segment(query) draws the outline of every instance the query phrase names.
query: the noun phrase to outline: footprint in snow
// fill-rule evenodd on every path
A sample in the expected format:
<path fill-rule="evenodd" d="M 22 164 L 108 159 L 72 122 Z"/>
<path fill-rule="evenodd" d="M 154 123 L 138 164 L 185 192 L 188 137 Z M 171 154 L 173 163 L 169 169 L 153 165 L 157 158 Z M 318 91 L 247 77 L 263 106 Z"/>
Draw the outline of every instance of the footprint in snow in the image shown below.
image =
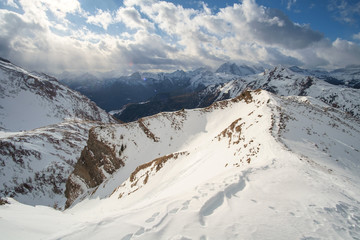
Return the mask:
<path fill-rule="evenodd" d="M 189 200 L 185 201 L 182 205 L 184 206 L 180 209 L 183 210 L 187 210 L 189 205 L 191 201 Z"/>
<path fill-rule="evenodd" d="M 150 223 L 154 221 L 156 217 L 161 213 L 159 212 L 157 212 L 153 214 L 150 218 L 145 221 L 146 223 Z"/>
<path fill-rule="evenodd" d="M 146 230 L 142 227 L 134 234 L 137 236 L 142 235 L 145 231 Z"/>
<path fill-rule="evenodd" d="M 170 211 L 169 213 L 171 214 L 174 214 L 178 212 L 179 208 L 175 208 L 171 210 Z"/>
<path fill-rule="evenodd" d="M 130 240 L 133 235 L 134 234 L 128 234 L 124 236 L 121 240 Z"/>

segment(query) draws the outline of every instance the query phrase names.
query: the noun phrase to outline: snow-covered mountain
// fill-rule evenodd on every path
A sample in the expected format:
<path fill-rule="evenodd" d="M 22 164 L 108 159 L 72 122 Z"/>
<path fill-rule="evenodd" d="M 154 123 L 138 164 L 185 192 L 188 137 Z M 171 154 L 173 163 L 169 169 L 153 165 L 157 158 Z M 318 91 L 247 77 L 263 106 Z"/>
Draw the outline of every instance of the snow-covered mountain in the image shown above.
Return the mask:
<path fill-rule="evenodd" d="M 341 108 L 354 116 L 359 116 L 359 107 L 360 90 L 352 88 L 342 85 L 337 85 L 331 84 L 313 75 L 306 75 L 311 72 L 300 72 L 299 68 L 291 67 L 277 66 L 262 73 L 249 75 L 241 77 L 240 76 L 233 80 L 223 83 L 216 83 L 208 86 L 204 89 L 186 94 L 180 94 L 173 96 L 169 96 L 159 95 L 163 98 L 155 97 L 150 99 L 144 103 L 126 105 L 123 109 L 113 116 L 125 122 L 133 121 L 139 118 L 155 114 L 164 111 L 175 111 L 184 108 L 190 109 L 200 107 L 205 107 L 216 101 L 227 99 L 235 97 L 247 88 L 254 89 L 264 89 L 283 96 L 297 95 L 301 96 L 306 95 L 319 99 L 332 106 Z"/>
<path fill-rule="evenodd" d="M 65 183 L 80 155 L 81 151 L 86 143 L 89 129 L 102 124 L 115 123 L 114 119 L 86 97 L 62 85 L 55 79 L 44 74 L 32 73 L 14 65 L 6 60 L 0 58 L 0 129 L 0 185 L 0 197 L 11 197 L 25 204 L 55 206 L 61 208 L 65 203 L 66 199 L 64 195 Z"/>
<path fill-rule="evenodd" d="M 289 68 L 293 71 L 300 74 L 310 76 L 314 76 L 332 84 L 337 85 L 342 85 L 358 89 L 360 88 L 360 66 L 356 65 L 351 65 L 353 66 L 348 66 L 344 68 L 337 69 L 330 71 L 321 70 L 317 69 L 304 69 L 294 66 Z"/>
<path fill-rule="evenodd" d="M 263 69 L 265 68 L 260 67 L 244 65 L 238 65 L 234 63 L 233 63 L 228 62 L 223 64 L 214 72 L 219 73 L 224 73 L 241 76 L 251 75 L 259 73 L 265 70 Z"/>
<path fill-rule="evenodd" d="M 193 71 L 187 72 L 180 70 L 170 73 L 152 73 L 146 72 L 144 73 L 136 72 L 128 76 L 124 76 L 117 78 L 104 79 L 101 81 L 94 81 L 94 76 L 89 76 L 89 84 L 84 84 L 86 81 L 86 75 L 79 76 L 75 75 L 72 77 L 68 74 L 62 75 L 63 79 L 61 81 L 71 87 L 79 91 L 97 103 L 99 106 L 108 111 L 120 110 L 125 104 L 143 102 L 148 100 L 159 94 L 163 94 L 178 95 L 190 93 L 200 90 L 210 85 L 225 83 L 238 78 L 240 73 L 234 73 L 223 71 L 214 72 L 206 68 L 200 68 Z M 243 66 L 233 65 L 242 71 L 246 69 L 259 72 L 259 69 Z"/>
<path fill-rule="evenodd" d="M 360 117 L 360 106 L 359 102 L 360 96 L 360 90 L 344 86 L 334 85 L 324 81 L 316 77 L 302 74 L 293 71 L 293 68 L 288 68 L 281 66 L 277 66 L 272 69 L 264 71 L 264 73 L 248 76 L 231 81 L 227 83 L 216 86 L 210 86 L 201 93 L 204 95 L 216 96 L 215 101 L 231 98 L 236 96 L 246 89 L 263 89 L 281 96 L 309 96 L 318 99 L 331 106 L 339 108 L 353 116 Z"/>
<path fill-rule="evenodd" d="M 207 108 L 159 114 L 136 122 L 120 125 L 109 125 L 92 128 L 91 136 L 73 173 L 67 183 L 68 198 L 78 204 L 61 213 L 50 208 L 25 206 L 9 198 L 10 203 L 0 207 L 0 227 L 3 238 L 10 239 L 25 237 L 29 239 L 97 239 L 101 238 L 114 239 L 285 239 L 359 239 L 360 191 L 359 163 L 360 125 L 358 120 L 349 117 L 343 112 L 311 97 L 302 96 L 280 97 L 263 90 L 244 92 L 236 98 L 215 103 Z"/>
<path fill-rule="evenodd" d="M 111 117 L 103 110 L 99 108 L 96 104 L 77 92 L 70 89 L 61 84 L 54 78 L 43 74 L 31 73 L 7 61 L 0 60 L 0 129 L 7 131 L 14 131 L 29 130 L 40 127 L 61 122 L 68 118 L 77 118 L 85 120 L 109 122 Z"/>

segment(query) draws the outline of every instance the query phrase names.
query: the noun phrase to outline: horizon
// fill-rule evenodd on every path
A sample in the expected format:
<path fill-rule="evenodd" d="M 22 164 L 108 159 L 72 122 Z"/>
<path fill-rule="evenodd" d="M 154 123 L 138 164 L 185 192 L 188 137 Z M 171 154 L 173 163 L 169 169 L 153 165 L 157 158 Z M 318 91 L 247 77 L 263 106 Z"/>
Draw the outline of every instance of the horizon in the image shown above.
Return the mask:
<path fill-rule="evenodd" d="M 74 73 L 116 72 L 126 75 L 136 72 L 172 72 L 178 70 L 190 71 L 200 67 L 208 67 L 215 69 L 224 63 L 229 62 L 238 64 L 270 66 L 281 65 L 320 69 L 333 69 L 360 64 L 360 4 L 353 1 L 335 0 L 320 2 L 285 0 L 275 2 L 264 0 L 222 1 L 163 1 L 155 0 L 147 1 L 141 0 L 107 1 L 61 0 L 55 1 L 37 0 L 30 3 L 20 0 L 1 0 L 0 5 L 0 55 L 14 63 L 30 70 L 39 71 L 56 76 L 66 71 Z"/>

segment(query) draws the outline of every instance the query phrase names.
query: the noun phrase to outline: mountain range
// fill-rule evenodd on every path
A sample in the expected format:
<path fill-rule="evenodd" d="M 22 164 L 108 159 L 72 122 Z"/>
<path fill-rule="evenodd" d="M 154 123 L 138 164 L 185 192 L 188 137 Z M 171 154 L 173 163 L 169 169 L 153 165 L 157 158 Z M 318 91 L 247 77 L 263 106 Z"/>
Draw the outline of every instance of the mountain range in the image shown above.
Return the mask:
<path fill-rule="evenodd" d="M 14 109 L 24 110 L 22 105 L 32 101 L 25 112 L 19 111 L 18 115 L 23 121 L 10 122 L 9 107 L 0 108 L 2 127 L 1 136 L 0 231 L 5 239 L 195 239 L 360 239 L 360 162 L 360 129 L 359 108 L 360 90 L 356 88 L 356 67 L 331 72 L 333 78 L 329 78 L 328 72 L 323 75 L 295 67 L 277 66 L 266 70 L 227 63 L 214 72 L 207 69 L 199 69 L 191 72 L 177 71 L 173 73 L 136 73 L 130 76 L 96 83 L 109 88 L 124 87 L 128 95 L 108 95 L 109 100 L 129 96 L 135 104 L 125 106 L 117 115 L 125 114 L 132 107 L 136 113 L 133 121 L 119 123 L 83 95 L 66 87 L 51 77 L 29 72 L 6 61 L 1 60 L 1 103 L 11 101 Z M 27 114 L 39 112 L 40 107 L 48 118 L 41 122 L 24 124 Z M 137 87 L 142 96 L 137 98 L 129 91 Z M 152 110 L 141 116 L 142 107 Z M 48 94 L 51 89 L 56 89 L 56 94 Z M 61 110 L 59 105 L 64 105 L 67 111 Z"/>
<path fill-rule="evenodd" d="M 187 88 L 187 91 L 182 92 L 163 89 L 154 96 L 142 101 L 127 104 L 117 111 L 110 111 L 115 117 L 124 122 L 134 121 L 142 117 L 148 116 L 165 111 L 175 111 L 183 108 L 188 109 L 208 106 L 214 102 L 220 100 L 228 99 L 236 96 L 244 90 L 248 88 L 255 90 L 261 88 L 282 96 L 297 95 L 314 97 L 341 108 L 354 116 L 359 114 L 358 93 L 356 86 L 360 81 L 360 67 L 358 72 L 351 68 L 334 71 L 330 73 L 323 71 L 306 70 L 295 67 L 278 66 L 259 72 L 262 69 L 248 68 L 254 71 L 249 70 L 245 66 L 239 67 L 235 64 L 225 63 L 214 73 L 209 71 L 199 70 L 201 74 L 197 74 L 197 84 L 195 88 Z M 220 80 L 210 80 L 218 78 L 220 73 L 224 77 Z M 240 73 L 244 75 L 235 75 Z"/>

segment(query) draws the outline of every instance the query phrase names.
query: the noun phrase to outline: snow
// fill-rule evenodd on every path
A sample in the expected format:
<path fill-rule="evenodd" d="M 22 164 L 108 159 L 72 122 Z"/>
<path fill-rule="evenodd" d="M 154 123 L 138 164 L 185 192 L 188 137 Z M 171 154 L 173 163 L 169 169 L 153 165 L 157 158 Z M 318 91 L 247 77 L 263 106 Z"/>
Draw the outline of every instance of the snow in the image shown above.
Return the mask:
<path fill-rule="evenodd" d="M 1 196 L 8 195 L 12 195 L 16 200 L 25 204 L 53 206 L 56 204 L 61 209 L 64 205 L 66 199 L 63 193 L 65 189 L 65 181 L 72 171 L 73 167 L 80 155 L 81 151 L 86 144 L 89 129 L 99 124 L 95 122 L 69 120 L 63 123 L 45 127 L 30 131 L 18 132 L 0 132 L 0 141 L 2 146 L 0 160 L 0 192 Z M 25 183 L 27 187 L 20 187 Z"/>
<path fill-rule="evenodd" d="M 306 97 L 279 97 L 262 91 L 252 93 L 252 102 L 230 100 L 218 103 L 207 109 L 186 110 L 178 113 L 163 113 L 144 119 L 143 124 L 158 138 L 157 142 L 147 137 L 136 122 L 122 125 L 111 125 L 94 129 L 102 141 L 117 149 L 125 143 L 126 165 L 102 183 L 92 195 L 63 212 L 45 207 L 30 207 L 10 199 L 11 204 L 0 206 L 0 230 L 4 239 L 215 239 L 360 239 L 359 166 L 360 126 L 358 121 L 347 117 L 343 112 L 332 109 L 315 99 Z M 135 174 L 139 181 L 134 186 L 129 177 L 133 170 L 141 164 L 171 153 L 180 153 L 175 157 L 170 157 L 158 171 L 153 164 Z M 147 183 L 141 178 L 146 172 L 149 176 Z"/>
<path fill-rule="evenodd" d="M 0 129 L 7 131 L 17 131 L 30 130 L 52 124 L 61 123 L 66 118 L 80 118 L 86 120 L 102 121 L 107 123 L 114 122 L 110 116 L 88 99 L 80 94 L 62 85 L 52 78 L 43 74 L 30 73 L 25 70 L 10 63 L 0 61 Z"/>

